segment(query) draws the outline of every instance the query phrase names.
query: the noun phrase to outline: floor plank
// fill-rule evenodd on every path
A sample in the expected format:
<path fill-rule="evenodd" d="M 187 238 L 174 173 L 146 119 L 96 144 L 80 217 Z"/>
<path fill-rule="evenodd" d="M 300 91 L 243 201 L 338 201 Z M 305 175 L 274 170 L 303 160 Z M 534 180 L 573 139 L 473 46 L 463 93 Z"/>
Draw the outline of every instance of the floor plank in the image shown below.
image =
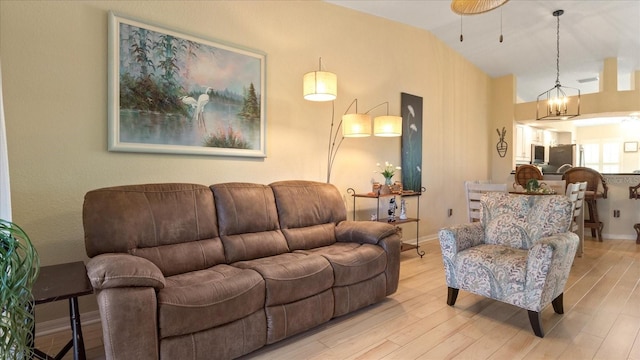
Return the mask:
<path fill-rule="evenodd" d="M 420 247 L 428 253 L 422 258 L 410 251 L 402 253 L 399 290 L 380 303 L 336 319 L 297 336 L 263 348 L 245 357 L 249 359 L 469 359 L 623 359 L 640 360 L 640 246 L 629 240 L 607 240 L 600 242 L 586 238 L 584 255 L 575 259 L 564 293 L 565 315 L 556 315 L 551 307 L 544 308 L 542 315 L 545 338 L 541 339 L 533 335 L 526 311 L 510 305 L 461 291 L 454 307 L 446 305 L 446 286 L 438 241 L 429 241 Z M 88 359 L 99 360 L 105 359 L 100 324 L 82 325 Z M 36 338 L 36 347 L 55 354 L 70 339 L 70 331 Z M 64 359 L 72 359 L 72 354 L 67 354 Z"/>

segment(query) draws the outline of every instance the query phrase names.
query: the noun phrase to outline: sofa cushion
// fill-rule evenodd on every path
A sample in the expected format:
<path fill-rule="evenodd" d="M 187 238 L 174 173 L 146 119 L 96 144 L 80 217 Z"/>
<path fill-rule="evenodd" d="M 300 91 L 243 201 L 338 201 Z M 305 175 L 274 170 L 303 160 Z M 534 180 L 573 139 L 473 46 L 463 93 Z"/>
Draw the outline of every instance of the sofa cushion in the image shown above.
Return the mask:
<path fill-rule="evenodd" d="M 571 221 L 572 204 L 569 198 L 563 195 L 513 195 L 506 193 L 489 192 L 481 196 L 481 221 L 485 234 L 485 243 L 503 245 L 523 249 L 529 249 L 541 239 L 555 234 L 567 232 Z"/>
<path fill-rule="evenodd" d="M 264 307 L 265 291 L 264 281 L 260 275 L 254 271 L 221 264 L 208 269 L 173 276 L 166 278 L 166 286 L 158 292 L 159 329 L 161 338 L 191 333 L 225 324 L 244 317 Z"/>
<path fill-rule="evenodd" d="M 183 272 L 204 269 L 225 261 L 218 233 L 215 208 L 212 194 L 208 187 L 202 185 L 175 183 L 128 185 L 99 189 L 88 192 L 85 196 L 83 208 L 83 220 L 86 252 L 90 258 L 103 253 L 129 253 L 149 259 L 167 276 Z"/>
<path fill-rule="evenodd" d="M 454 265 L 457 284 L 459 288 L 481 295 L 513 304 L 522 304 L 524 297 L 524 291 L 526 278 L 527 260 L 528 251 L 507 246 L 488 244 L 482 244 L 463 251 L 457 254 Z"/>
<path fill-rule="evenodd" d="M 334 286 L 342 286 L 354 284 L 374 277 L 385 271 L 387 263 L 387 258 L 386 254 L 382 248 L 378 246 L 368 244 L 348 243 L 337 243 L 329 246 L 308 250 L 295 251 L 300 252 L 320 255 L 324 257 L 331 263 L 334 273 Z"/>
<path fill-rule="evenodd" d="M 308 181 L 283 181 L 270 184 L 274 194 L 276 202 L 280 226 L 291 250 L 315 248 L 332 244 L 336 242 L 334 226 L 338 223 L 346 219 L 346 209 L 341 194 L 334 185 L 324 183 Z"/>
<path fill-rule="evenodd" d="M 245 183 L 224 183 L 210 186 L 215 198 L 220 235 L 224 246 L 226 259 L 229 263 L 260 258 L 284 253 L 289 251 L 286 240 L 280 230 L 274 197 L 272 189 L 265 185 Z"/>
<path fill-rule="evenodd" d="M 129 254 L 145 258 L 163 269 L 162 271 L 165 276 L 169 276 L 207 268 L 218 264 L 225 263 L 225 258 L 223 246 L 220 238 L 217 237 L 212 239 L 207 239 L 176 244 L 144 248 L 131 249 Z"/>
<path fill-rule="evenodd" d="M 286 253 L 280 255 L 233 263 L 232 265 L 244 269 L 254 269 L 264 278 L 266 287 L 266 298 L 265 305 L 269 306 L 290 303 L 319 293 L 332 287 L 334 280 L 333 270 L 329 262 L 322 256 L 299 253 Z"/>

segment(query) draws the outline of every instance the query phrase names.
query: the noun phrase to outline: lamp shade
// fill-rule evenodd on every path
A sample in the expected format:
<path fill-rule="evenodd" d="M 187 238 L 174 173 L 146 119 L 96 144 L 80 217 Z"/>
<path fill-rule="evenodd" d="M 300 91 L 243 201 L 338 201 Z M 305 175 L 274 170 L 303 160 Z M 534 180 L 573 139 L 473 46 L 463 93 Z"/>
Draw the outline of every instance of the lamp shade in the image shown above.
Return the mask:
<path fill-rule="evenodd" d="M 342 128 L 344 137 L 366 137 L 371 135 L 371 116 L 367 114 L 346 114 L 342 116 Z"/>
<path fill-rule="evenodd" d="M 303 78 L 303 93 L 304 99 L 312 101 L 331 101 L 336 99 L 337 95 L 337 77 L 334 73 L 323 71 L 313 71 L 305 74 Z"/>
<path fill-rule="evenodd" d="M 398 137 L 402 135 L 402 118 L 398 116 L 379 116 L 374 119 L 374 135 L 381 137 Z"/>

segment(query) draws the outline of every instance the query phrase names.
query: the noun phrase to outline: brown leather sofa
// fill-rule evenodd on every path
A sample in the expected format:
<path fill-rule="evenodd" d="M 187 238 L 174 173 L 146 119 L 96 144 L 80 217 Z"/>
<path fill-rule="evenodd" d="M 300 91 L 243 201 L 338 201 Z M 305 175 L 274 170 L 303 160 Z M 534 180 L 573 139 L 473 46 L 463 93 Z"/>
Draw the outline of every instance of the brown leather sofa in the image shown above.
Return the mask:
<path fill-rule="evenodd" d="M 381 300 L 396 291 L 399 277 L 400 233 L 395 227 L 385 223 L 346 221 L 346 210 L 340 193 L 333 185 L 306 181 L 283 181 L 267 185 L 244 183 L 226 183 L 209 186 L 173 183 L 119 186 L 90 191 L 85 196 L 83 214 L 86 252 L 91 259 L 87 264 L 88 275 L 95 290 L 102 322 L 106 359 L 203 359 L 232 358 L 240 356 Z"/>

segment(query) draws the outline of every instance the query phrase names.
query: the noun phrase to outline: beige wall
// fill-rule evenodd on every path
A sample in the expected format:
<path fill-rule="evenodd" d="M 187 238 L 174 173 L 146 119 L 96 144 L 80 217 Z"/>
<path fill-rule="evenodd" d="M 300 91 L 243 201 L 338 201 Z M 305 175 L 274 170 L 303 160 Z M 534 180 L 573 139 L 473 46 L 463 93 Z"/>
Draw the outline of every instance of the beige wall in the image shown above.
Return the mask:
<path fill-rule="evenodd" d="M 39 251 L 43 265 L 86 259 L 81 218 L 83 196 L 89 189 L 122 184 L 157 182 L 191 182 L 205 184 L 231 181 L 268 182 L 285 179 L 324 180 L 331 104 L 307 102 L 301 97 L 302 74 L 317 68 L 318 57 L 322 56 L 324 68 L 338 74 L 339 90 L 335 113 L 340 116 L 356 96 L 361 112 L 388 99 L 393 113 L 400 112 L 400 91 L 424 97 L 423 184 L 428 190 L 420 200 L 421 211 L 420 236 L 433 236 L 440 227 L 465 221 L 463 180 L 488 177 L 496 127 L 487 120 L 491 79 L 427 32 L 318 1 L 100 1 L 4 1 L 0 2 L 0 57 L 2 62 L 4 102 L 7 127 L 14 220 L 25 228 Z M 107 15 L 109 10 L 198 36 L 230 42 L 267 53 L 267 159 L 180 155 L 107 152 Z M 368 192 L 376 162 L 400 163 L 400 142 L 399 138 L 346 139 L 334 165 L 332 181 L 344 194 L 349 211 L 352 203 L 345 190 L 350 187 Z M 55 303 L 39 308 L 39 321 L 66 315 L 66 305 Z M 81 303 L 82 311 L 96 309 L 95 300 L 89 297 Z M 415 236 L 412 226 L 405 228 L 405 237 Z M 445 216 L 448 208 L 455 210 L 452 217 Z"/>
<path fill-rule="evenodd" d="M 514 119 L 514 106 L 516 98 L 516 78 L 512 75 L 508 75 L 499 78 L 493 79 L 492 98 L 491 97 L 492 104 L 500 104 L 500 106 L 492 106 L 491 118 L 493 122 L 493 128 L 500 130 L 504 127 L 506 131 L 505 140 L 508 144 L 508 148 L 505 157 L 500 157 L 496 148 L 496 144 L 499 140 L 498 133 L 494 131 L 490 134 L 492 140 L 489 145 L 492 162 L 490 178 L 494 183 L 503 183 L 512 184 L 507 180 L 514 167 L 514 149 L 516 145 L 516 129 Z"/>

